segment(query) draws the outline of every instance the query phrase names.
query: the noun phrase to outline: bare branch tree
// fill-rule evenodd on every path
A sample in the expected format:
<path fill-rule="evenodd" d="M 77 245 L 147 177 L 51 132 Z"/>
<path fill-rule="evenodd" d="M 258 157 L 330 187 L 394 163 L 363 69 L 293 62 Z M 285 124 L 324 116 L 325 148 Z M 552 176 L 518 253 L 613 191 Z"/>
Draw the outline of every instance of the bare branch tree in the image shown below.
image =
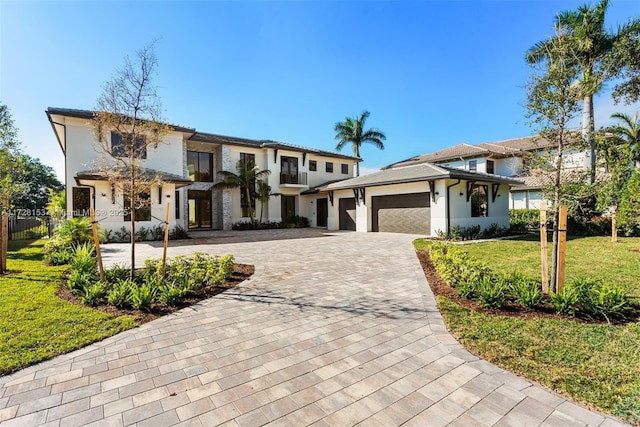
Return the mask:
<path fill-rule="evenodd" d="M 157 65 L 153 44 L 138 50 L 134 59 L 125 58 L 125 65 L 103 87 L 103 91 L 97 102 L 97 106 L 93 121 L 95 135 L 101 157 L 97 164 L 101 176 L 123 195 L 125 206 L 130 211 L 131 237 L 131 279 L 135 270 L 135 231 L 136 211 L 149 206 L 150 201 L 148 196 L 151 188 L 162 185 L 162 178 L 156 173 L 152 173 L 144 167 L 148 149 L 158 147 L 172 128 L 163 122 L 161 115 L 161 103 L 152 81 Z"/>

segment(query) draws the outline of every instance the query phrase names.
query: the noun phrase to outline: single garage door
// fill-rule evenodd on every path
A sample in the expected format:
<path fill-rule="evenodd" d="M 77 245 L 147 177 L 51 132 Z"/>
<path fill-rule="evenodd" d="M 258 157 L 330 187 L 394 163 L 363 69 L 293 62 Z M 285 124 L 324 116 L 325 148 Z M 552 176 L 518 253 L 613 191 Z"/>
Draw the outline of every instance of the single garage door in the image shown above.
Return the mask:
<path fill-rule="evenodd" d="M 424 193 L 416 193 L 395 195 L 379 196 L 372 197 L 372 231 L 377 232 L 390 232 L 430 235 L 430 203 L 429 192 Z"/>
<path fill-rule="evenodd" d="M 356 224 L 355 220 L 356 216 L 356 207 L 355 198 L 340 198 L 339 201 L 339 230 L 349 230 L 356 231 Z"/>

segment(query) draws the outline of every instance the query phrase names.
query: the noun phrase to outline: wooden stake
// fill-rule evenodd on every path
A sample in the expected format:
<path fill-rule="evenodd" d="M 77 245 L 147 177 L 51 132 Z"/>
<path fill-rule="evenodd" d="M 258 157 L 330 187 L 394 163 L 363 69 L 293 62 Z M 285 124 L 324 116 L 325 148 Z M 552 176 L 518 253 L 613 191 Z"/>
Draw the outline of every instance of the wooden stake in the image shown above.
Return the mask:
<path fill-rule="evenodd" d="M 104 269 L 101 256 L 100 244 L 99 239 L 97 226 L 97 222 L 95 216 L 95 211 L 93 207 L 90 207 L 90 215 L 91 219 L 94 242 L 96 250 L 96 254 L 99 271 L 101 281 L 104 282 L 106 281 L 105 276 Z"/>
<path fill-rule="evenodd" d="M 166 269 L 166 258 L 168 242 L 169 228 L 170 203 L 168 201 L 167 206 L 165 219 L 164 242 L 163 252 L 162 269 L 162 277 L 164 280 Z"/>
<path fill-rule="evenodd" d="M 1 220 L 0 255 L 0 275 L 7 271 L 7 262 L 8 242 L 9 238 L 8 223 L 8 215 L 9 201 L 8 196 L 4 196 L 1 208 L 2 208 Z"/>
<path fill-rule="evenodd" d="M 612 206 L 611 210 L 612 230 L 612 237 L 611 241 L 615 243 L 616 241 L 617 243 L 617 206 Z"/>
<path fill-rule="evenodd" d="M 565 276 L 566 243 L 567 233 L 567 206 L 562 204 L 559 208 L 558 240 L 557 272 L 556 281 L 557 292 L 560 292 L 564 286 Z"/>
<path fill-rule="evenodd" d="M 543 294 L 548 294 L 549 292 L 548 261 L 547 236 L 547 228 L 546 224 L 547 220 L 547 207 L 545 202 L 540 203 L 540 235 L 541 263 L 542 289 Z"/>

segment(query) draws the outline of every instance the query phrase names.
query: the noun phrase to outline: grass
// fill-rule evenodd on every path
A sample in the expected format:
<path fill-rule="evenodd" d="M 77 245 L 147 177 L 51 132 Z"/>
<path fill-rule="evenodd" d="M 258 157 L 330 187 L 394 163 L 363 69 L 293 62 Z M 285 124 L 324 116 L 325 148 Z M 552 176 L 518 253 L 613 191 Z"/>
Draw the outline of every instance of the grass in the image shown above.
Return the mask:
<path fill-rule="evenodd" d="M 42 253 L 43 241 L 30 242 L 18 241 L 9 241 L 8 268 L 11 273 L 0 277 L 0 376 L 47 359 L 82 347 L 138 325 L 137 319 L 132 316 L 113 317 L 108 314 L 60 300 L 56 295 L 65 267 L 44 267 L 42 261 Z"/>
<path fill-rule="evenodd" d="M 620 417 L 634 424 L 640 424 L 640 323 L 620 325 L 578 323 L 570 320 L 540 319 L 530 320 L 504 316 L 495 316 L 471 311 L 443 297 L 438 297 L 438 303 L 449 330 L 473 352 L 498 365 L 536 381 L 588 405 Z M 640 295 L 640 251 L 640 238 L 626 238 L 614 245 L 607 237 L 589 237 L 569 240 L 567 248 L 567 275 L 601 278 L 624 287 L 636 296 Z M 539 243 L 533 238 L 526 238 L 473 244 L 463 247 L 471 254 L 488 264 L 491 269 L 500 272 L 520 271 L 532 277 L 540 277 Z M 429 243 L 423 241 L 415 241 L 416 248 L 424 250 Z"/>

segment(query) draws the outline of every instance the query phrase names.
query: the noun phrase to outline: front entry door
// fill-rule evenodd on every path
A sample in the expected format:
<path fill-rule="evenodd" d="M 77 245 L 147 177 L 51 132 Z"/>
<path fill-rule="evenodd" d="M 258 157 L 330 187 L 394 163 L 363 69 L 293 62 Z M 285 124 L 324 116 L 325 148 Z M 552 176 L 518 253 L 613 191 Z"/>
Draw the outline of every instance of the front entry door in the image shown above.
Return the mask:
<path fill-rule="evenodd" d="M 328 207 L 327 201 L 326 197 L 321 199 L 316 200 L 317 213 L 316 211 L 317 221 L 317 227 L 327 227 Z"/>
<path fill-rule="evenodd" d="M 212 195 L 211 191 L 188 190 L 188 226 L 190 229 L 205 228 L 212 228 Z"/>

